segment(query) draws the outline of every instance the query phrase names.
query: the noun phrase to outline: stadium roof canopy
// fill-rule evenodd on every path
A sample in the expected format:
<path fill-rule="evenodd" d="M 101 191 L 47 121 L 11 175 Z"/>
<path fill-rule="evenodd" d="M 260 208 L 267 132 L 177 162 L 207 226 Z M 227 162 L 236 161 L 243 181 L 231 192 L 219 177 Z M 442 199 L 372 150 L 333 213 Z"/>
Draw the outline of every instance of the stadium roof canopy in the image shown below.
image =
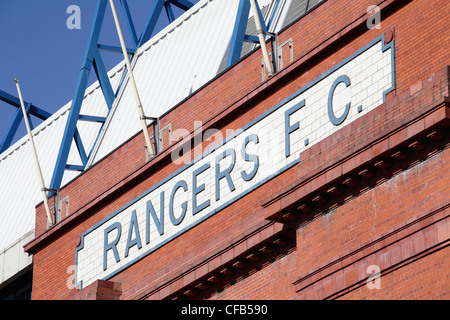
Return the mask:
<path fill-rule="evenodd" d="M 238 9 L 239 0 L 200 0 L 195 5 L 137 49 L 133 63 L 133 71 L 141 98 L 145 114 L 152 117 L 159 117 L 175 106 L 222 72 L 226 67 L 226 62 Z M 126 73 L 125 62 L 121 62 L 107 73 L 113 90 L 118 93 L 112 109 L 108 110 L 99 82 L 94 83 L 86 89 L 81 108 L 81 114 L 97 117 L 107 117 L 105 124 L 88 121 L 78 121 L 77 128 L 85 148 L 92 151 L 86 168 L 92 166 L 142 129 L 134 107 L 132 88 L 126 81 L 121 85 L 123 77 Z M 0 154 L 0 252 L 34 229 L 35 221 L 35 206 L 43 200 L 31 156 L 29 137 L 25 136 Z M 46 185 L 50 184 L 71 106 L 70 101 L 33 130 L 33 134 Z M 269 31 L 276 33 L 322 2 L 317 0 L 258 0 L 265 21 L 272 20 Z M 75 165 L 82 163 L 74 142 L 69 153 L 68 162 Z M 61 186 L 65 185 L 78 176 L 81 172 L 65 170 Z M 252 15 L 250 10 L 246 34 L 256 34 Z M 259 45 L 245 42 L 240 56 L 246 55 Z"/>

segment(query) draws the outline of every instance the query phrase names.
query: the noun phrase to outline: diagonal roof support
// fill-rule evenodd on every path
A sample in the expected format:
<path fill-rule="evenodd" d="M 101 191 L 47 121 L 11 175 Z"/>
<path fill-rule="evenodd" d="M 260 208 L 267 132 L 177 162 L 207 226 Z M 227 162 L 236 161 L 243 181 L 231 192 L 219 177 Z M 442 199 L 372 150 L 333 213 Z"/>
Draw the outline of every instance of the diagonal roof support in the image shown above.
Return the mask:
<path fill-rule="evenodd" d="M 141 45 L 150 39 L 156 26 L 157 22 L 162 11 L 164 7 L 166 0 L 155 0 L 152 9 L 150 16 L 147 22 L 143 32 L 139 40 L 139 46 Z"/>
<path fill-rule="evenodd" d="M 170 23 L 174 21 L 175 19 L 175 18 L 172 8 L 170 4 L 170 2 L 165 2 L 164 5 L 166 12 L 167 15 Z"/>
<path fill-rule="evenodd" d="M 125 18 L 134 48 L 137 48 L 139 40 L 137 36 L 135 28 L 131 15 L 128 4 L 126 0 L 120 0 L 121 4 L 125 17 Z M 119 52 L 121 52 L 120 49 L 119 47 Z"/>
<path fill-rule="evenodd" d="M 59 190 L 62 182 L 65 170 L 70 170 L 83 171 L 89 161 L 92 149 L 88 151 L 84 148 L 82 140 L 77 128 L 78 121 L 88 121 L 101 123 L 102 125 L 97 135 L 99 135 L 112 107 L 115 100 L 116 93 L 112 87 L 99 50 L 104 50 L 122 52 L 120 48 L 98 43 L 108 1 L 109 0 L 98 0 L 83 62 L 79 75 L 76 88 L 58 155 L 49 190 Z M 127 1 L 128 0 L 120 0 L 121 5 L 133 46 L 133 48 L 126 48 L 132 59 L 138 48 L 148 40 L 149 40 L 155 30 L 156 24 L 163 8 L 171 4 L 186 10 L 194 5 L 188 0 L 155 0 L 147 23 L 140 37 L 138 39 Z M 81 115 L 80 112 L 85 93 L 92 68 L 93 68 L 101 87 L 108 109 L 106 118 L 86 115 Z M 69 153 L 73 142 L 75 142 L 82 165 L 67 164 Z M 171 22 L 174 18 L 173 14 L 168 17 Z"/>
<path fill-rule="evenodd" d="M 194 4 L 191 2 L 187 0 L 170 0 L 166 1 L 176 6 L 185 11 L 189 10 Z"/>
<path fill-rule="evenodd" d="M 174 5 L 185 11 L 189 10 L 194 4 L 187 0 L 155 0 L 152 9 L 150 16 L 148 20 L 140 38 L 138 46 L 140 46 L 146 42 L 150 39 L 155 29 L 158 20 L 163 9 L 165 9 L 168 16 L 169 21 L 172 22 L 175 18 L 172 10 L 170 5 Z"/>
<path fill-rule="evenodd" d="M 5 102 L 17 108 L 17 110 L 11 123 L 0 145 L 0 154 L 4 151 L 9 148 L 20 125 L 23 119 L 23 114 L 21 110 L 20 100 L 16 97 L 9 94 L 1 90 L 0 91 L 0 100 Z M 30 125 L 32 125 L 30 115 L 34 116 L 42 120 L 45 120 L 51 116 L 51 114 L 39 108 L 28 102 L 24 102 L 28 119 L 29 119 Z"/>
<path fill-rule="evenodd" d="M 241 52 L 244 41 L 246 28 L 248 20 L 250 9 L 250 4 L 249 0 L 240 0 L 234 27 L 231 40 L 226 66 L 227 68 L 229 67 L 240 59 Z"/>
<path fill-rule="evenodd" d="M 226 65 L 226 69 L 235 63 L 240 60 L 241 53 L 244 42 L 260 43 L 258 36 L 250 35 L 245 34 L 248 21 L 249 14 L 251 7 L 250 0 L 239 0 L 239 4 L 236 16 L 236 18 L 229 49 Z M 270 22 L 266 25 L 259 5 L 256 0 L 256 7 L 261 24 L 261 28 L 264 34 L 271 35 L 268 31 L 272 23 L 274 14 L 273 14 L 269 21 Z M 274 10 L 275 13 L 278 8 L 279 0 L 277 0 Z"/>
<path fill-rule="evenodd" d="M 80 156 L 83 160 L 83 153 L 84 147 L 81 148 L 82 143 L 77 132 L 77 122 L 79 118 L 81 108 L 91 69 L 95 60 L 99 61 L 98 49 L 97 45 L 105 13 L 107 2 L 106 0 L 99 0 L 96 7 L 95 18 L 91 30 L 83 62 L 78 79 L 75 94 L 72 102 L 61 145 L 59 150 L 55 168 L 50 185 L 50 189 L 58 190 L 60 188 L 65 170 L 71 167 L 67 162 L 72 142 L 75 138 L 79 150 Z M 96 65 L 97 76 L 104 77 L 105 75 L 102 71 L 102 67 L 98 68 L 98 63 Z M 108 96 L 110 87 L 106 86 L 102 88 L 104 94 L 106 93 L 111 104 L 112 97 Z M 104 84 L 110 81 L 106 75 L 106 78 L 99 81 Z"/>

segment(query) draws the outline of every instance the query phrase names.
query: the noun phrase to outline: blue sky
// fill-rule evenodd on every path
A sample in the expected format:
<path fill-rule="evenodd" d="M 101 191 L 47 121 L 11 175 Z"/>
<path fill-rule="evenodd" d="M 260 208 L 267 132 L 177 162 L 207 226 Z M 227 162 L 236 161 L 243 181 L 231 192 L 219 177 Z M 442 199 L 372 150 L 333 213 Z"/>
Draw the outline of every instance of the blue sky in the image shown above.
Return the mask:
<path fill-rule="evenodd" d="M 76 85 L 95 11 L 97 0 L 16 0 L 12 1 L 0 0 L 0 89 L 8 93 L 18 97 L 14 79 L 18 77 L 24 100 L 30 102 L 52 114 L 73 99 Z M 138 36 L 144 27 L 151 11 L 154 0 L 127 0 Z M 120 46 L 111 10 L 108 4 L 99 43 Z M 4 137 L 17 109 L 10 105 L 0 101 L 0 144 Z M 73 13 L 67 13 L 67 8 L 72 5 L 77 5 L 80 9 L 80 29 L 68 29 L 66 20 L 71 19 Z M 101 52 L 107 69 L 110 69 L 123 59 L 122 53 Z M 127 45 L 132 46 L 123 17 L 119 1 L 115 0 L 115 5 Z M 160 30 L 168 24 L 167 16 L 162 12 L 156 32 Z M 27 133 L 23 122 L 14 140 L 15 142 Z M 33 116 L 32 121 L 35 126 L 42 122 Z M 95 80 L 95 73 L 91 72 L 90 84 Z M 174 10 L 176 17 L 183 12 L 179 10 Z M 194 4 L 199 0 L 191 0 Z"/>

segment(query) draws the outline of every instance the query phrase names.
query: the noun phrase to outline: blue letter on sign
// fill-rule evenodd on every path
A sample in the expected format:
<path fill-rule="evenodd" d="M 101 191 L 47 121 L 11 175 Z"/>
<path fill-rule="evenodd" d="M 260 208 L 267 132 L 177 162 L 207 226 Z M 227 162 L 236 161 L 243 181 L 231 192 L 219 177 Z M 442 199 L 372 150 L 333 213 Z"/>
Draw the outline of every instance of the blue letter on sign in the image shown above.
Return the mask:
<path fill-rule="evenodd" d="M 160 218 L 158 219 L 154 208 L 150 200 L 146 202 L 146 244 L 149 244 L 150 240 L 150 214 L 160 235 L 164 235 L 164 192 L 163 190 L 160 194 Z"/>
<path fill-rule="evenodd" d="M 333 125 L 337 126 L 341 124 L 346 118 L 348 115 L 351 103 L 348 103 L 345 107 L 344 113 L 338 118 L 335 117 L 333 110 L 333 100 L 334 92 L 336 88 L 341 82 L 345 84 L 347 88 L 350 84 L 350 79 L 345 75 L 340 75 L 334 82 L 329 93 L 328 100 L 328 114 L 329 118 Z"/>
<path fill-rule="evenodd" d="M 130 221 L 130 224 L 128 234 L 126 248 L 125 253 L 125 257 L 127 257 L 129 253 L 129 249 L 135 245 L 137 245 L 140 250 L 142 246 L 140 236 L 138 223 L 136 213 L 135 209 L 134 211 L 133 209 L 132 214 Z M 132 240 L 131 238 L 133 231 L 134 229 L 135 238 Z"/>
<path fill-rule="evenodd" d="M 111 249 L 113 250 L 114 255 L 116 262 L 116 263 L 120 261 L 119 255 L 116 246 L 119 240 L 120 240 L 121 232 L 121 225 L 118 221 L 112 224 L 112 225 L 105 229 L 104 234 L 104 253 L 103 266 L 103 270 L 107 270 L 107 251 Z M 117 230 L 117 235 L 114 241 L 110 243 L 108 243 L 108 234 L 115 229 Z"/>
<path fill-rule="evenodd" d="M 294 123 L 296 124 L 290 125 L 289 120 L 290 115 L 291 115 L 297 111 L 305 105 L 305 100 L 302 100 L 301 102 L 295 105 L 289 109 L 285 112 L 285 156 L 286 158 L 290 156 L 290 137 L 289 135 L 293 132 L 299 129 L 299 124 L 298 122 Z"/>
<path fill-rule="evenodd" d="M 216 188 L 216 194 L 215 198 L 217 202 L 220 198 L 220 180 L 224 178 L 227 180 L 230 191 L 234 191 L 235 187 L 231 179 L 230 174 L 234 167 L 236 160 L 236 154 L 234 149 L 230 148 L 225 151 L 221 154 L 216 157 L 216 163 L 215 176 L 216 184 L 215 182 Z M 228 168 L 223 171 L 220 171 L 220 161 L 226 157 L 227 155 L 231 156 L 231 162 Z"/>
<path fill-rule="evenodd" d="M 206 163 L 194 171 L 192 176 L 193 176 L 193 191 L 192 205 L 193 215 L 195 215 L 196 214 L 210 205 L 210 200 L 208 200 L 197 206 L 197 197 L 196 199 L 197 194 L 198 194 L 205 189 L 205 184 L 200 184 L 202 185 L 197 186 L 197 176 L 206 170 L 210 168 L 210 164 Z"/>
<path fill-rule="evenodd" d="M 259 159 L 257 155 L 251 155 L 247 154 L 246 149 L 247 144 L 251 141 L 256 144 L 260 143 L 259 142 L 259 137 L 255 134 L 251 134 L 245 138 L 245 140 L 242 146 L 241 153 L 242 156 L 245 161 L 251 161 L 255 163 L 254 168 L 249 174 L 244 171 L 241 172 L 241 177 L 242 177 L 244 181 L 250 181 L 256 174 L 258 170 L 259 164 Z"/>
<path fill-rule="evenodd" d="M 179 180 L 176 184 L 173 189 L 170 197 L 169 208 L 169 213 L 172 224 L 175 226 L 179 225 L 183 220 L 185 216 L 187 209 L 187 203 L 186 201 L 181 204 L 182 212 L 179 218 L 175 218 L 173 210 L 173 204 L 176 191 L 181 187 L 184 191 L 188 191 L 187 184 L 184 180 Z"/>

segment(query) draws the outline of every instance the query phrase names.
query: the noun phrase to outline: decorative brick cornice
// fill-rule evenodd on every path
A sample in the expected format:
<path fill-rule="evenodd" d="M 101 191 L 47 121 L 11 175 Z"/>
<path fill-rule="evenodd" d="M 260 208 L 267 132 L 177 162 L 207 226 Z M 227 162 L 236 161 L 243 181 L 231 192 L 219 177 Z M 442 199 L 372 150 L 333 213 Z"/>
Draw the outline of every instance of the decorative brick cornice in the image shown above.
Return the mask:
<path fill-rule="evenodd" d="M 450 202 L 441 208 L 418 217 L 412 221 L 405 222 L 396 228 L 392 228 L 370 242 L 362 243 L 357 247 L 345 252 L 333 259 L 302 275 L 293 283 L 299 299 L 334 299 L 358 287 L 366 284 L 367 280 L 372 274 L 368 272 L 368 266 L 379 266 L 381 277 L 405 265 L 443 248 L 450 244 Z"/>
<path fill-rule="evenodd" d="M 426 153 L 425 147 L 429 147 L 447 136 L 450 126 L 449 67 L 445 67 L 404 92 L 394 96 L 385 103 L 300 154 L 299 170 L 308 168 L 295 182 L 276 193 L 262 202 L 266 219 L 286 223 L 299 218 L 304 219 L 300 215 L 335 205 L 343 196 L 344 192 L 356 193 L 361 187 L 360 183 L 370 184 L 377 171 L 390 176 L 408 163 L 401 163 L 411 153 L 420 158 Z M 409 110 L 409 114 L 388 123 L 388 111 L 395 112 L 394 110 Z M 358 139 L 354 133 L 358 130 L 362 138 Z"/>
<path fill-rule="evenodd" d="M 384 104 L 323 141 L 300 154 L 299 170 L 304 166 L 310 169 L 306 172 L 302 173 L 297 181 L 268 198 L 262 204 L 266 218 L 296 228 L 350 199 L 363 191 L 424 160 L 435 154 L 446 151 L 450 145 L 450 101 L 448 97 L 450 85 L 450 68 L 446 67 L 401 93 L 392 97 Z M 369 277 L 368 266 L 376 265 L 380 268 L 382 276 L 394 271 L 414 261 L 446 247 L 450 244 L 450 203 L 446 203 L 430 212 L 415 217 L 352 249 L 347 251 L 299 276 L 293 283 L 299 299 L 334 299 L 366 284 Z M 408 110 L 409 114 L 389 124 L 383 117 L 388 110 Z M 364 136 L 367 130 L 371 132 L 366 139 L 355 140 L 352 134 L 358 126 L 365 128 L 359 133 Z M 377 135 L 370 131 L 380 123 L 385 125 L 384 129 Z"/>
<path fill-rule="evenodd" d="M 110 281 L 102 280 L 98 280 L 81 290 L 74 289 L 72 295 L 66 300 L 119 300 L 122 293 L 122 285 L 119 283 Z"/>
<path fill-rule="evenodd" d="M 137 293 L 132 299 L 160 300 L 167 299 L 171 300 L 198 299 L 202 297 L 215 292 L 227 284 L 234 281 L 237 276 L 241 275 L 250 270 L 256 265 L 268 260 L 294 246 L 295 242 L 295 235 L 292 230 L 287 230 L 280 224 L 266 221 L 254 230 L 247 230 L 245 235 L 237 235 L 231 243 L 220 247 L 209 253 L 204 257 L 197 259 L 200 262 L 194 265 L 188 265 L 184 269 L 168 275 L 156 284 Z"/>

